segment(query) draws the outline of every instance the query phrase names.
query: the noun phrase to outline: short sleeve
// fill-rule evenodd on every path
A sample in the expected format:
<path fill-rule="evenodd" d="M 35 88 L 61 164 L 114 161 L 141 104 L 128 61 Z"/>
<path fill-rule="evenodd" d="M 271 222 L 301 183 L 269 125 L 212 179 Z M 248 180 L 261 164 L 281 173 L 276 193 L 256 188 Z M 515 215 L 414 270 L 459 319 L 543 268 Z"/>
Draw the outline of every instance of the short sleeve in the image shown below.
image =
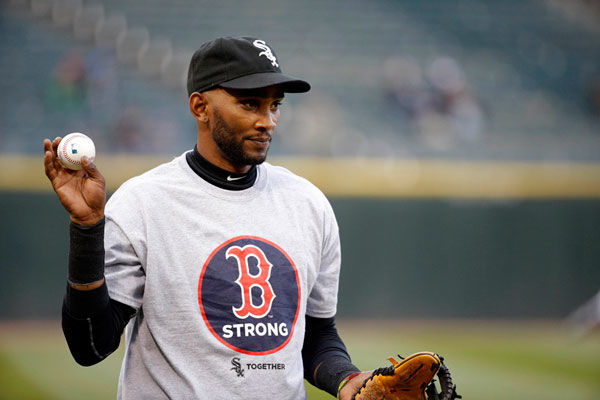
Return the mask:
<path fill-rule="evenodd" d="M 326 200 L 326 205 L 323 217 L 323 232 L 321 246 L 321 260 L 316 281 L 309 295 L 307 302 L 307 315 L 319 318 L 327 318 L 332 317 L 336 314 L 339 277 L 341 262 L 341 250 L 338 225 L 333 211 L 330 204 Z"/>
<path fill-rule="evenodd" d="M 135 196 L 128 192 L 122 193 L 120 188 L 111 198 L 107 204 L 106 209 L 105 242 L 105 276 L 110 298 L 137 309 L 141 307 L 145 287 L 144 254 L 145 238 L 143 224 L 144 219 L 136 205 Z"/>
<path fill-rule="evenodd" d="M 135 308 L 138 309 L 141 307 L 144 290 L 145 280 L 145 274 L 140 261 L 133 247 L 128 238 L 117 224 L 112 219 L 107 219 L 105 229 L 105 277 L 107 284 L 110 298 Z"/>

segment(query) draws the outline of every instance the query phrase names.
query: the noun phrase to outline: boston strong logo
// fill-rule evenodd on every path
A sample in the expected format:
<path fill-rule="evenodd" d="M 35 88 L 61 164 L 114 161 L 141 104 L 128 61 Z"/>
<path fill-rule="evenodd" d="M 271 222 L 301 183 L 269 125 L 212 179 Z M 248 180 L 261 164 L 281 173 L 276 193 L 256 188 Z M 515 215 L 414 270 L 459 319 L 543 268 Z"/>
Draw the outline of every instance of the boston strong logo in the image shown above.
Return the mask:
<path fill-rule="evenodd" d="M 262 238 L 249 236 L 240 236 L 227 241 L 216 248 L 204 264 L 199 280 L 198 291 L 199 306 L 204 320 L 212 333 L 219 341 L 228 347 L 241 353 L 258 355 L 271 354 L 283 348 L 291 338 L 298 315 L 300 302 L 300 287 L 296 266 L 286 252 L 276 244 Z"/>

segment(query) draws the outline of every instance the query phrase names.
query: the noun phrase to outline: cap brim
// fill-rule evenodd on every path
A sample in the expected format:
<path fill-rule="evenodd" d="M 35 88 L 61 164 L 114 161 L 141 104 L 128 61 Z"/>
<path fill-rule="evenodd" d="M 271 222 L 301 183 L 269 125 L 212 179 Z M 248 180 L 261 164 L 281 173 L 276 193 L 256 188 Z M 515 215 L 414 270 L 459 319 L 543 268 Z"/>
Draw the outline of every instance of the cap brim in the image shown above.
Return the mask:
<path fill-rule="evenodd" d="M 257 89 L 280 84 L 284 92 L 293 93 L 302 93 L 307 92 L 312 88 L 308 82 L 281 74 L 277 72 L 265 72 L 263 73 L 257 73 L 244 76 L 227 81 L 219 84 L 219 86 L 232 89 Z"/>

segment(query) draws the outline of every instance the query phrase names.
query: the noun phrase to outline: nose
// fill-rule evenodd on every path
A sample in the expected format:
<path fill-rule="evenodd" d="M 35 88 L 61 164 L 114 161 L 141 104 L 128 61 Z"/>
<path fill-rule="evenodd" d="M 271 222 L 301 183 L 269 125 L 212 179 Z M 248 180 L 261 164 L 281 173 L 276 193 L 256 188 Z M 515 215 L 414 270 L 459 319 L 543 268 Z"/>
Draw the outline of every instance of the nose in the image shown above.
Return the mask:
<path fill-rule="evenodd" d="M 259 113 L 255 124 L 255 128 L 261 132 L 265 132 L 272 133 L 277 125 L 278 119 L 278 112 L 274 112 L 270 110 L 266 110 L 263 112 Z"/>

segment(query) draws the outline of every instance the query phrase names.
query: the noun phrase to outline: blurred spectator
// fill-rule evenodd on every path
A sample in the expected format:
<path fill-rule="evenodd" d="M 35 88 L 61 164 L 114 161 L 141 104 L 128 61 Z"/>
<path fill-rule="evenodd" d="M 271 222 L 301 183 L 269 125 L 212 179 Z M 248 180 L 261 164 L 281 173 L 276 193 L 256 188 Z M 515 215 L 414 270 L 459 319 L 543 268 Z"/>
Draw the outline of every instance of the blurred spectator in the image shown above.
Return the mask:
<path fill-rule="evenodd" d="M 111 151 L 133 153 L 160 153 L 171 154 L 177 151 L 181 151 L 180 144 L 177 137 L 179 130 L 177 125 L 173 118 L 169 113 L 159 110 L 153 110 L 152 115 L 148 115 L 141 108 L 134 106 L 130 106 L 123 109 L 117 116 L 112 129 L 112 140 L 110 140 L 109 147 Z M 184 146 L 188 146 L 187 142 Z"/>
<path fill-rule="evenodd" d="M 431 86 L 433 99 L 432 104 L 434 110 L 450 119 L 453 129 L 453 134 L 460 139 L 467 140 L 475 140 L 482 134 L 483 114 L 479 105 L 471 89 L 467 84 L 465 75 L 459 64 L 453 59 L 449 57 L 438 57 L 429 66 L 427 70 L 427 79 Z"/>
<path fill-rule="evenodd" d="M 484 116 L 476 97 L 467 83 L 465 75 L 459 64 L 453 59 L 449 57 L 436 57 L 423 73 L 417 61 L 411 57 L 403 57 L 395 56 L 386 60 L 383 65 L 383 75 L 386 93 L 391 103 L 414 123 L 420 138 L 427 144 L 435 148 L 446 148 L 454 145 L 458 141 L 471 141 L 476 140 L 481 136 L 484 122 Z"/>
<path fill-rule="evenodd" d="M 72 50 L 63 56 L 59 61 L 54 72 L 53 80 L 50 81 L 46 89 L 45 96 L 46 107 L 50 110 L 67 111 L 76 111 L 81 110 L 84 104 L 86 94 L 85 81 L 85 67 L 82 53 L 78 50 Z"/>
<path fill-rule="evenodd" d="M 360 155 L 367 139 L 347 122 L 348 118 L 344 115 L 344 111 L 334 96 L 326 92 L 317 89 L 313 89 L 310 96 L 302 97 L 297 105 L 292 108 L 285 104 L 286 109 L 278 126 L 276 133 L 281 135 L 279 139 L 283 147 L 291 152 L 319 156 L 353 156 Z"/>
<path fill-rule="evenodd" d="M 185 150 L 189 150 L 189 141 L 182 137 L 182 131 L 179 127 L 176 121 L 176 117 L 167 111 L 163 110 L 154 110 L 151 117 L 146 125 L 147 129 L 145 138 L 150 146 L 147 149 L 148 152 L 158 154 L 171 154 Z"/>
<path fill-rule="evenodd" d="M 112 141 L 112 150 L 119 152 L 139 152 L 144 151 L 147 144 L 144 143 L 143 137 L 145 128 L 142 112 L 138 107 L 126 107 L 117 116 L 113 132 L 115 137 Z"/>
<path fill-rule="evenodd" d="M 87 95 L 86 99 L 89 107 L 89 112 L 88 117 L 93 130 L 99 133 L 105 133 L 108 127 L 108 121 L 111 121 L 121 107 L 118 94 L 117 65 L 114 50 L 103 48 L 93 49 L 87 52 L 84 60 L 85 64 L 85 83 Z"/>
<path fill-rule="evenodd" d="M 383 70 L 384 86 L 391 103 L 403 111 L 408 116 L 412 118 L 416 118 L 428 109 L 429 95 L 424 87 L 421 69 L 417 61 L 411 57 L 394 56 L 386 60 L 383 65 Z"/>

